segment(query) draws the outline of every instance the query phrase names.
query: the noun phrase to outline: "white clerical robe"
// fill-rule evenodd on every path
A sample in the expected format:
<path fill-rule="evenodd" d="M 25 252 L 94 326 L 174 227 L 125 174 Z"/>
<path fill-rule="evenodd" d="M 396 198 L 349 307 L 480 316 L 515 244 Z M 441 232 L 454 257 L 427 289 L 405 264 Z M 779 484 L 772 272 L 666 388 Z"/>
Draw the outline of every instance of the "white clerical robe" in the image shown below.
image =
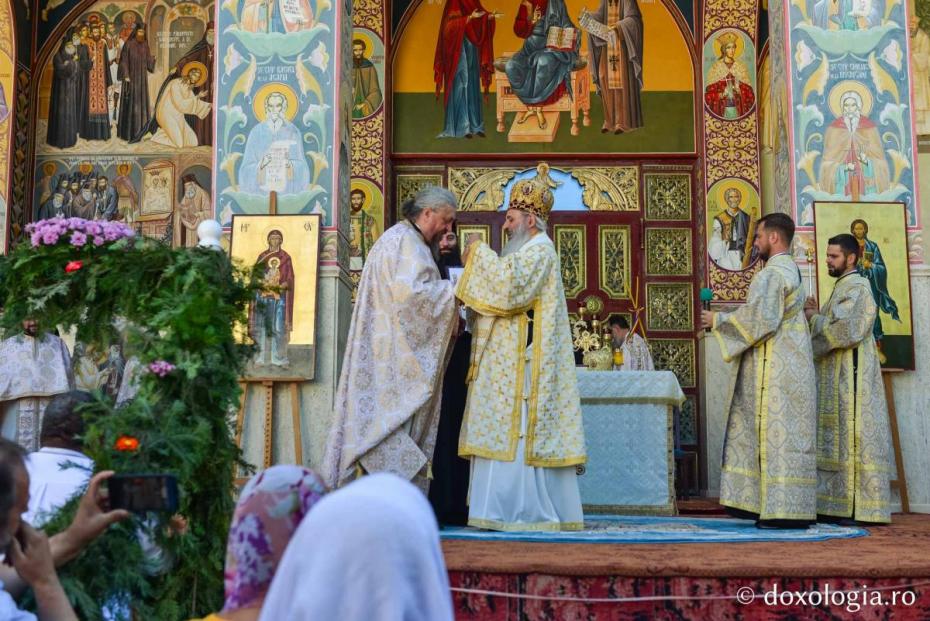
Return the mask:
<path fill-rule="evenodd" d="M 208 115 L 211 109 L 211 104 L 201 99 L 195 94 L 186 78 L 175 78 L 169 83 L 157 105 L 155 113 L 159 126 L 158 131 L 151 137 L 151 142 L 175 148 L 184 148 L 195 147 L 199 145 L 197 136 L 185 119 L 185 115 L 191 115 L 203 119 Z"/>
<path fill-rule="evenodd" d="M 52 397 L 73 389 L 70 355 L 64 341 L 52 334 L 46 334 L 39 338 L 23 335 L 14 336 L 0 342 L 0 411 L 3 417 L 0 432 L 4 437 L 17 442 L 28 451 L 37 451 L 42 418 L 45 408 Z"/>
<path fill-rule="evenodd" d="M 34 527 L 39 528 L 74 496 L 82 492 L 93 472 L 94 464 L 92 459 L 80 452 L 61 448 L 44 447 L 28 455 L 26 465 L 30 480 L 28 511 L 22 515 L 23 519 Z"/>
<path fill-rule="evenodd" d="M 469 525 L 500 530 L 577 530 L 583 528 L 583 515 L 574 466 L 585 463 L 586 452 L 570 331 L 558 257 L 553 242 L 543 233 L 537 233 L 517 252 L 502 258 L 481 242 L 468 251 L 465 271 L 455 293 L 475 314 L 469 391 L 458 453 L 473 460 L 469 496 Z M 526 345 L 531 322 L 533 344 Z M 534 312 L 530 323 L 528 311 Z"/>
<path fill-rule="evenodd" d="M 877 308 L 868 280 L 854 272 L 839 278 L 830 298 L 818 314 L 811 318 L 810 323 L 818 386 L 818 484 L 817 513 L 879 523 L 890 523 L 890 427 L 878 354 L 873 335 L 873 326 Z"/>
<path fill-rule="evenodd" d="M 765 267 L 753 277 L 745 304 L 732 313 L 715 313 L 713 332 L 718 341 L 724 361 L 738 360 L 739 367 L 729 406 L 720 489 L 720 504 L 758 514 L 760 519 L 811 520 L 816 519 L 816 420 L 816 389 L 810 335 L 803 311 L 805 297 L 799 271 L 791 256 L 780 254 L 770 258 Z"/>
<path fill-rule="evenodd" d="M 624 340 L 621 347 L 623 355 L 623 363 L 620 370 L 629 371 L 650 371 L 654 370 L 654 363 L 648 346 L 644 338 L 635 332 L 631 332 Z"/>
<path fill-rule="evenodd" d="M 425 491 L 438 425 L 442 380 L 458 315 L 451 282 L 442 279 L 429 245 L 413 224 L 405 220 L 387 230 L 372 247 L 361 276 L 335 401 L 335 415 L 323 456 L 321 474 L 331 488 L 346 483 L 361 468 L 368 472 L 389 471 L 412 481 Z"/>

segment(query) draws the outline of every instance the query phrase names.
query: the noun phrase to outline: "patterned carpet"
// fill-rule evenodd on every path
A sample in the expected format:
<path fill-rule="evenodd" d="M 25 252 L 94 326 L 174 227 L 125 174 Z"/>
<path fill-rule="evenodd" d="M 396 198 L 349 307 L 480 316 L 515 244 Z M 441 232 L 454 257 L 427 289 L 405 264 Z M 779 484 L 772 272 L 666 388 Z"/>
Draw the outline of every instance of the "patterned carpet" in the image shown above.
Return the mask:
<path fill-rule="evenodd" d="M 814 541 L 760 541 L 741 543 L 545 543 L 509 540 L 500 541 L 444 538 L 442 546 L 450 578 L 457 621 L 557 621 L 568 620 L 653 621 L 740 621 L 856 621 L 861 620 L 928 621 L 930 612 L 930 515 L 894 515 L 892 525 L 867 528 L 869 535 Z M 800 598 L 770 602 L 763 596 L 776 588 L 782 593 L 844 592 L 859 596 L 858 604 L 801 602 Z M 893 596 L 909 593 L 911 601 L 894 603 Z M 749 603 L 738 598 L 748 590 L 755 595 Z M 869 606 L 861 606 L 867 594 Z"/>
<path fill-rule="evenodd" d="M 558 543 L 615 543 L 635 544 L 769 542 L 825 541 L 829 539 L 863 537 L 868 535 L 868 531 L 861 528 L 817 524 L 805 530 L 779 530 L 757 529 L 753 521 L 721 518 L 619 516 L 618 516 L 589 516 L 585 521 L 585 529 L 577 532 L 498 532 L 467 528 L 445 527 L 441 532 L 441 538 L 445 540 Z"/>

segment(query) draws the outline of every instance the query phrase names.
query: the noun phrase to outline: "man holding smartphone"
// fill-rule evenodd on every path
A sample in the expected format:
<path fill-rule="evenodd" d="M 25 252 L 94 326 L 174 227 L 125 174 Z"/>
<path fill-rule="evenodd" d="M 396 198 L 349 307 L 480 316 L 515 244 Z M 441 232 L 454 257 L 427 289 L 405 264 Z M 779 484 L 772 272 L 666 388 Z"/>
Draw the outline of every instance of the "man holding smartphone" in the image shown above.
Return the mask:
<path fill-rule="evenodd" d="M 12 605 L 12 599 L 20 596 L 27 586 L 32 587 L 39 602 L 39 618 L 58 621 L 76 619 L 65 597 L 62 601 L 67 608 L 63 609 L 44 608 L 43 598 L 49 607 L 56 605 L 58 591 L 53 587 L 58 582 L 54 569 L 73 559 L 92 541 L 105 532 L 110 525 L 129 517 L 129 512 L 122 510 L 104 511 L 100 505 L 100 485 L 115 473 L 108 471 L 97 473 L 90 481 L 72 522 L 65 530 L 49 538 L 19 519 L 29 505 L 29 476 L 24 462 L 25 452 L 15 443 L 0 437 L 0 467 L 11 471 L 12 493 L 8 485 L 0 485 L 0 495 L 14 493 L 13 507 L 6 512 L 0 511 L 0 539 L 9 542 L 15 533 L 18 540 L 10 544 L 9 560 L 13 566 L 0 565 L 0 582 L 3 590 L 0 594 L 0 619 L 4 619 L 4 602 Z M 33 620 L 32 615 L 9 617 L 17 621 Z"/>

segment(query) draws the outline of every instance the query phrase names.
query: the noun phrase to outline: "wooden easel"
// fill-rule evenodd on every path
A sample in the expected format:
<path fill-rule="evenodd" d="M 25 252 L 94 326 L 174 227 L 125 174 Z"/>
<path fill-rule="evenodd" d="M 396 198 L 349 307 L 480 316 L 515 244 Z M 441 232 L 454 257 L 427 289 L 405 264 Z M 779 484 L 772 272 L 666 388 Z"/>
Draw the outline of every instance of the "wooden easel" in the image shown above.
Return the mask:
<path fill-rule="evenodd" d="M 905 472 L 897 421 L 892 380 L 892 375 L 896 371 L 883 371 L 882 374 L 893 446 L 897 477 L 889 482 L 892 490 L 897 489 L 900 496 L 902 513 L 909 513 L 909 502 Z"/>
<path fill-rule="evenodd" d="M 272 466 L 273 454 L 274 400 L 274 389 L 275 385 L 287 384 L 291 403 L 291 412 L 294 431 L 294 438 L 295 460 L 297 465 L 303 465 L 302 450 L 302 438 L 300 414 L 299 383 L 304 381 L 300 378 L 250 378 L 240 380 L 241 394 L 236 426 L 236 444 L 241 450 L 242 444 L 242 436 L 249 386 L 260 384 L 265 391 L 264 400 L 263 451 L 262 469 Z M 271 191 L 269 199 L 269 215 L 277 215 L 277 192 Z M 236 483 L 243 483 L 241 476 Z"/>

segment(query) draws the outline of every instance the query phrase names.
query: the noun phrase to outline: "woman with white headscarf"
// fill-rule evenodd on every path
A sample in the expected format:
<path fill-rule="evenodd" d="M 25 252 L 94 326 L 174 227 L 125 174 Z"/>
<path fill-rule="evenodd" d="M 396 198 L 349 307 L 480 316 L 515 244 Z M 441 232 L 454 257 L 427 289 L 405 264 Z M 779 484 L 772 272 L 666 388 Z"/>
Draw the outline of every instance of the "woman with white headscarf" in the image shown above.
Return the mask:
<path fill-rule="evenodd" d="M 273 581 L 262 610 L 261 621 L 305 621 L 328 620 L 351 621 L 452 621 L 453 615 L 448 578 L 440 547 L 437 523 L 426 497 L 410 483 L 392 474 L 380 473 L 367 476 L 329 495 L 320 502 L 301 524 L 290 543 Z"/>

